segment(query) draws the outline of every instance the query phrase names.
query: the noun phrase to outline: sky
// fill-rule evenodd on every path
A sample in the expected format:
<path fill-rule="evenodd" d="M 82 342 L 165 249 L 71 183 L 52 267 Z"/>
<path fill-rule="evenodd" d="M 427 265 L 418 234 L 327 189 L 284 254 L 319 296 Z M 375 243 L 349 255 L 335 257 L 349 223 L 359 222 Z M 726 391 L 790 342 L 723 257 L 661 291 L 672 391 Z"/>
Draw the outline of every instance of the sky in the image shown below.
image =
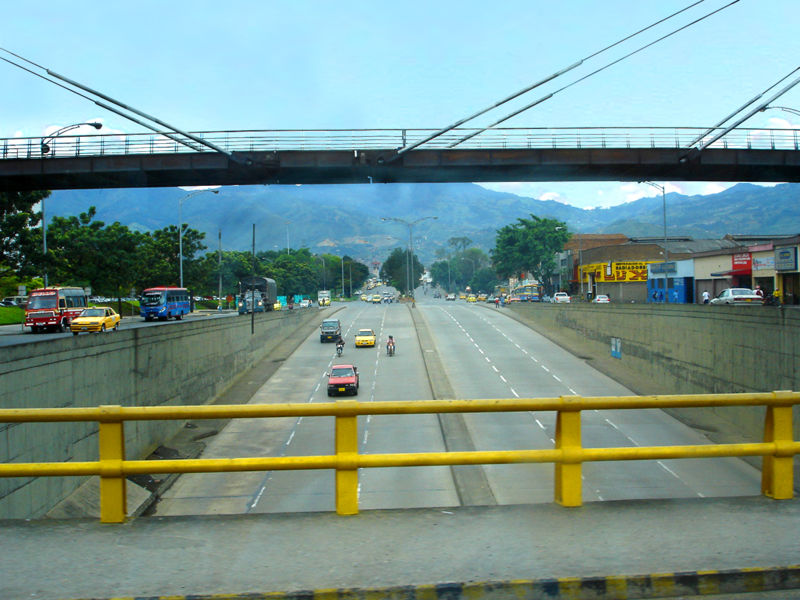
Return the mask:
<path fill-rule="evenodd" d="M 4 23 L 0 46 L 187 131 L 294 129 L 442 128 L 585 58 L 582 66 L 467 125 L 484 125 L 549 92 L 559 91 L 553 97 L 503 124 L 516 127 L 704 127 L 714 125 L 800 66 L 798 59 L 800 8 L 799 0 L 740 0 L 722 11 L 572 86 L 562 88 L 652 41 L 732 1 L 705 0 L 680 15 L 591 59 L 592 54 L 690 5 L 697 0 L 505 0 L 421 0 L 391 1 L 258 0 L 143 0 L 133 3 L 116 0 L 48 0 L 36 3 L 0 0 Z M 8 63 L 0 61 L 0 138 L 38 137 L 75 122 L 101 121 L 105 132 L 146 132 L 142 127 Z M 649 185 L 626 182 L 496 182 L 484 187 L 586 208 L 611 206 L 661 193 Z M 800 128 L 800 116 L 772 108 L 749 119 L 742 127 Z M 717 193 L 735 182 L 661 182 L 670 191 L 691 194 Z M 800 84 L 772 104 L 800 109 Z M 800 75 L 796 72 L 772 93 Z M 3 51 L 0 57 L 21 62 Z"/>

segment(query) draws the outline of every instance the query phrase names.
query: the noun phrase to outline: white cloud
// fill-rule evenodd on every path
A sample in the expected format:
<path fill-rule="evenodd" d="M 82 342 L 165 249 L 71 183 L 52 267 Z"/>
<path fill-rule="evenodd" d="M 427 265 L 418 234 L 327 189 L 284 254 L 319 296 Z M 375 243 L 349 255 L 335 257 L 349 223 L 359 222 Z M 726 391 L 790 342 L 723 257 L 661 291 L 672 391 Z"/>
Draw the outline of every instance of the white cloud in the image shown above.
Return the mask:
<path fill-rule="evenodd" d="M 561 196 L 558 192 L 546 192 L 540 196 L 539 199 L 544 201 L 548 201 L 550 200 L 566 204 L 566 202 Z"/>

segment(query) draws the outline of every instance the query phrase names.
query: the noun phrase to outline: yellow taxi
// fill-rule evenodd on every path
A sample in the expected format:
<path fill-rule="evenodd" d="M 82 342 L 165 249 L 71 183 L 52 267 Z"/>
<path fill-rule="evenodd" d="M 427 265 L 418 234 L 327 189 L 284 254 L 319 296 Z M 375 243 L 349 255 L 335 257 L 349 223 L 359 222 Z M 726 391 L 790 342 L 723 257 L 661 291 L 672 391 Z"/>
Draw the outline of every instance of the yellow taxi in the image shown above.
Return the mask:
<path fill-rule="evenodd" d="M 468 297 L 467 296 L 465 292 L 460 292 L 459 294 L 459 298 L 460 300 L 464 300 Z"/>
<path fill-rule="evenodd" d="M 279 311 L 282 310 L 282 306 L 281 302 L 275 302 L 273 306 L 273 310 L 275 311 Z"/>
<path fill-rule="evenodd" d="M 383 302 L 383 297 L 379 294 L 374 294 L 372 297 L 371 302 L 374 304 L 379 304 Z"/>
<path fill-rule="evenodd" d="M 376 335 L 372 329 L 359 329 L 355 337 L 355 347 L 374 347 L 376 342 Z"/>
<path fill-rule="evenodd" d="M 466 299 L 467 302 L 471 303 L 475 303 L 477 300 L 475 295 L 473 294 L 469 294 Z"/>
<path fill-rule="evenodd" d="M 106 307 L 91 307 L 83 310 L 78 317 L 71 320 L 70 329 L 74 336 L 82 332 L 103 332 L 109 330 L 117 330 L 121 319 L 120 315 L 115 312 L 112 308 Z"/>
<path fill-rule="evenodd" d="M 360 299 L 362 301 L 367 301 L 368 299 L 368 298 L 367 294 L 361 294 Z"/>
<path fill-rule="evenodd" d="M 479 293 L 477 297 L 478 302 L 479 301 L 484 302 L 487 300 L 487 294 L 485 293 Z"/>

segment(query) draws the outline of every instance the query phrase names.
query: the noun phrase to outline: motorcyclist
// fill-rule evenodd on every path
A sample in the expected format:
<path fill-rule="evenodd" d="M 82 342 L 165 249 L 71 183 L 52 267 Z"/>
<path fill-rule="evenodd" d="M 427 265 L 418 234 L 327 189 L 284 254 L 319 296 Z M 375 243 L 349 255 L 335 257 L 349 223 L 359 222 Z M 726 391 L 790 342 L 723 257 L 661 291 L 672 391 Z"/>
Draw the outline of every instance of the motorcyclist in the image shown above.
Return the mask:
<path fill-rule="evenodd" d="M 343 338 L 342 337 L 340 333 L 335 341 L 337 351 L 340 355 L 343 348 L 345 343 Z"/>
<path fill-rule="evenodd" d="M 394 339 L 392 335 L 388 335 L 387 346 L 387 353 L 393 354 L 395 349 L 395 343 Z"/>

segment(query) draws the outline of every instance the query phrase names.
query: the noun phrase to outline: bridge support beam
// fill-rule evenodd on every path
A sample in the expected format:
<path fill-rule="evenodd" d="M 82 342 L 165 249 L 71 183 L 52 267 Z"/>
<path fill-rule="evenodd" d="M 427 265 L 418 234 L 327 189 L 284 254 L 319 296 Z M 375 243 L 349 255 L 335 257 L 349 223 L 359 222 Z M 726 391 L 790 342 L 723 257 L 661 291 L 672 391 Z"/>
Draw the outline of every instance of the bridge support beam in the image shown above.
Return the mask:
<path fill-rule="evenodd" d="M 556 449 L 563 451 L 563 459 L 555 464 L 555 502 L 565 507 L 577 507 L 582 505 L 582 464 L 580 460 L 581 444 L 581 411 L 560 410 L 557 414 L 555 445 Z M 561 398 L 567 404 L 580 398 L 576 396 L 566 396 Z"/>
<path fill-rule="evenodd" d="M 358 439 L 357 416 L 337 416 L 335 424 L 335 449 L 339 465 L 336 470 L 336 512 L 340 515 L 354 515 L 359 513 L 358 496 L 358 471 L 355 467 L 355 460 L 358 449 Z M 355 401 L 346 401 L 355 404 Z"/>
<path fill-rule="evenodd" d="M 123 422 L 120 415 L 117 419 L 113 418 L 114 413 L 121 413 L 121 406 L 101 406 L 101 410 L 110 418 L 99 423 L 99 454 L 101 474 L 100 487 L 101 522 L 106 523 L 121 523 L 125 521 L 127 514 L 126 479 L 122 468 L 125 457 L 124 434 Z"/>
<path fill-rule="evenodd" d="M 782 445 L 789 444 L 793 441 L 792 413 L 793 405 L 785 406 L 766 406 L 764 442 L 776 444 L 776 451 L 774 455 L 764 456 L 762 470 L 762 494 L 775 499 L 791 499 L 793 495 L 793 461 L 794 455 L 792 451 L 782 452 Z M 789 394 L 789 392 L 773 392 L 779 398 L 781 394 Z"/>

